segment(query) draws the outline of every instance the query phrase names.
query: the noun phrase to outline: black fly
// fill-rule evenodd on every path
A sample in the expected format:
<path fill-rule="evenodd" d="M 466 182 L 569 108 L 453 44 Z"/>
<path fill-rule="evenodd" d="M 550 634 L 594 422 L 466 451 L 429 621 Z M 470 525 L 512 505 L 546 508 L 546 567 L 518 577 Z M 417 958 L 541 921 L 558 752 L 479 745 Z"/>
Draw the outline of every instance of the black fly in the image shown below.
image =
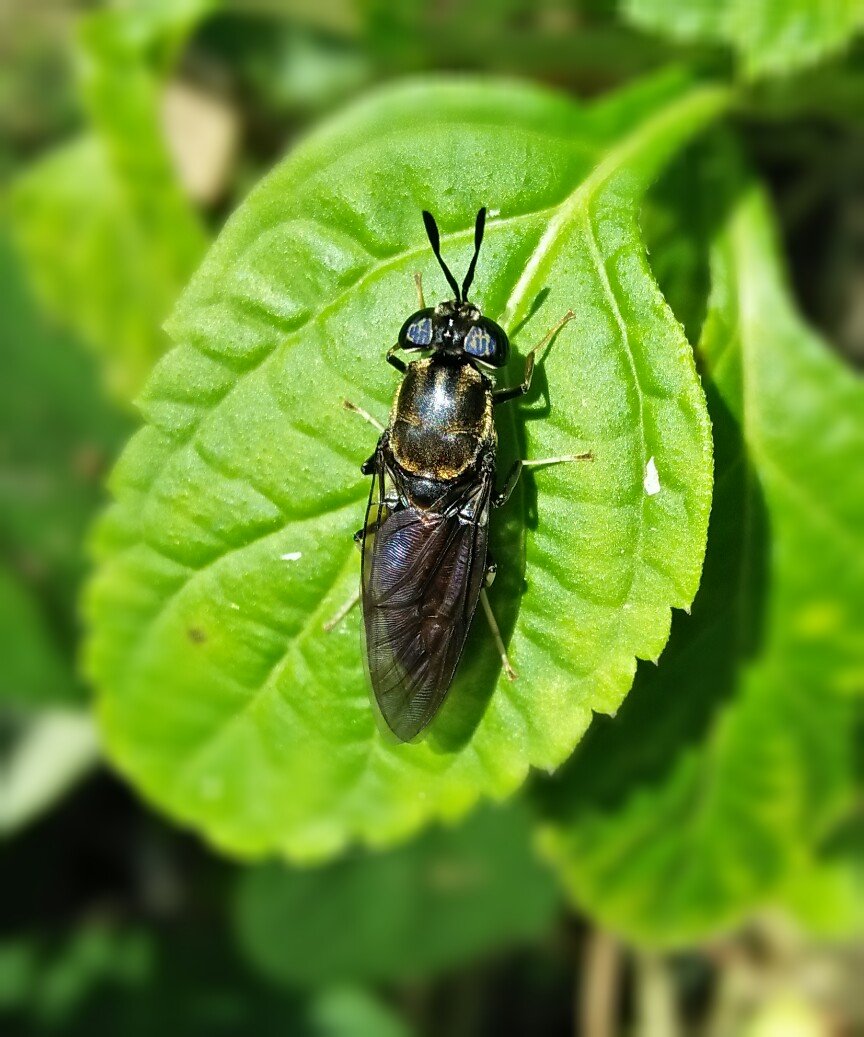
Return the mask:
<path fill-rule="evenodd" d="M 430 212 L 423 211 L 424 224 L 434 253 L 455 296 L 433 307 L 426 307 L 420 277 L 416 277 L 420 307 L 403 326 L 386 359 L 404 376 L 374 453 L 362 466 L 363 473 L 373 477 L 364 527 L 355 536 L 362 549 L 361 591 L 367 667 L 375 698 L 388 727 L 403 741 L 414 739 L 438 712 L 453 679 L 478 602 L 483 605 L 508 677 L 515 678 L 484 590 L 496 572 L 487 552 L 489 509 L 506 503 L 523 467 L 589 458 L 589 453 L 514 464 L 499 492 L 494 491 L 497 440 L 492 408 L 529 391 L 536 354 L 573 315 L 570 311 L 527 356 L 523 383 L 497 391 L 487 370 L 506 366 L 510 345 L 505 331 L 468 299 L 485 227 L 485 207 L 476 214 L 474 255 L 460 287 L 441 256 L 438 227 Z M 428 354 L 408 364 L 395 355 L 398 350 Z M 377 425 L 374 419 L 353 405 L 345 404 Z"/>

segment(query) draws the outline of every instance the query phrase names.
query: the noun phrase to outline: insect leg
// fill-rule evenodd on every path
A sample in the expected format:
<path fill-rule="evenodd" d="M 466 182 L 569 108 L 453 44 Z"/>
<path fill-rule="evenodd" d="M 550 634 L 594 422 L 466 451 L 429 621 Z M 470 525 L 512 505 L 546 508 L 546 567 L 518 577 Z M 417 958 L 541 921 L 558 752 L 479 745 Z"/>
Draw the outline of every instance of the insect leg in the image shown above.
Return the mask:
<path fill-rule="evenodd" d="M 537 459 L 524 460 L 520 462 L 522 468 L 528 468 L 548 466 L 563 463 L 568 463 L 586 460 L 593 460 L 593 454 L 589 451 L 576 454 L 568 454 L 545 458 Z"/>
<path fill-rule="evenodd" d="M 503 389 L 493 392 L 492 396 L 494 405 L 503 403 L 528 393 L 531 385 L 537 354 L 541 352 L 564 326 L 576 316 L 570 309 L 544 336 L 530 351 L 526 357 L 525 369 L 522 383 L 514 387 Z"/>
<path fill-rule="evenodd" d="M 364 539 L 367 535 L 376 533 L 380 527 L 383 519 L 377 519 L 364 527 L 356 531 L 353 535 L 353 539 L 359 550 L 363 550 L 363 543 Z"/>
<path fill-rule="evenodd" d="M 522 460 L 517 460 L 512 465 L 499 492 L 492 496 L 492 507 L 502 507 L 507 501 L 511 495 L 520 477 L 523 465 Z"/>
<path fill-rule="evenodd" d="M 390 347 L 386 355 L 386 359 L 388 363 L 401 373 L 405 373 L 407 370 L 407 365 L 398 357 L 394 354 L 400 349 L 398 343 Z"/>
<path fill-rule="evenodd" d="M 420 310 L 426 309 L 426 305 L 424 295 L 422 281 L 422 272 L 417 271 L 414 275 L 414 279 L 417 291 L 419 307 Z"/>
<path fill-rule="evenodd" d="M 343 408 L 359 415 L 378 430 L 380 432 L 384 432 L 384 426 L 368 412 L 359 406 L 354 404 L 346 399 L 343 402 Z"/>
<path fill-rule="evenodd" d="M 323 630 L 329 634 L 348 614 L 359 602 L 360 598 L 360 591 L 359 587 L 352 595 L 327 622 L 323 623 Z"/>
<path fill-rule="evenodd" d="M 480 592 L 480 601 L 501 659 L 504 671 L 509 680 L 513 681 L 517 679 L 517 675 L 511 664 L 495 617 L 488 599 L 485 587 Z M 491 582 L 489 578 L 489 570 L 487 570 L 487 581 Z M 494 567 L 492 567 L 492 577 L 494 580 Z"/>
<path fill-rule="evenodd" d="M 569 454 L 553 457 L 529 460 L 518 460 L 514 462 L 505 480 L 503 487 L 492 499 L 493 506 L 500 507 L 506 503 L 517 483 L 523 469 L 547 466 L 563 463 L 568 463 L 585 460 L 594 460 L 591 451 L 577 454 Z"/>

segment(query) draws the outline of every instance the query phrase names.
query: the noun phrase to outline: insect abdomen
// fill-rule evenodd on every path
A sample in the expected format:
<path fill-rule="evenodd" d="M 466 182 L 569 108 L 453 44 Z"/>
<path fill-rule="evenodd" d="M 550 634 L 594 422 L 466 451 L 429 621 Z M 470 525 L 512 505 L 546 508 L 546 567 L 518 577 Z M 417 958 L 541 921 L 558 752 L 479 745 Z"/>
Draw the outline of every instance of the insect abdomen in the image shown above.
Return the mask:
<path fill-rule="evenodd" d="M 435 357 L 410 364 L 396 398 L 390 422 L 390 443 L 394 458 L 405 471 L 428 479 L 453 480 L 473 466 L 483 446 L 495 445 L 495 434 L 490 390 L 483 376 L 469 364 L 445 362 Z"/>

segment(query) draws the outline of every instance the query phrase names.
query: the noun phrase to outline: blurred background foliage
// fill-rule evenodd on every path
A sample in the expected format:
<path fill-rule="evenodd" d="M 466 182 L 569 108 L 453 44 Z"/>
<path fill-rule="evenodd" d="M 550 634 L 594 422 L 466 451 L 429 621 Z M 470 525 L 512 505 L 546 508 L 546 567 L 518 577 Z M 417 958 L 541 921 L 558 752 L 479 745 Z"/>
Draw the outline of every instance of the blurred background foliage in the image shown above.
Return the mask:
<path fill-rule="evenodd" d="M 690 4 L 680 0 L 467 0 L 463 4 L 409 0 L 138 0 L 115 4 L 11 2 L 0 16 L 0 333 L 7 374 L 0 385 L 0 872 L 5 890 L 0 948 L 0 1030 L 4 1033 L 276 1033 L 338 1035 L 545 1033 L 676 1035 L 851 1033 L 864 1026 L 861 995 L 864 821 L 860 784 L 861 613 L 800 612 L 800 601 L 861 602 L 861 365 L 864 361 L 864 64 L 861 5 L 802 0 Z M 161 324 L 225 217 L 298 135 L 363 90 L 409 74 L 440 71 L 517 74 L 592 98 L 674 62 L 735 85 L 731 132 L 699 143 L 673 163 L 646 201 L 642 217 L 655 276 L 698 351 L 714 424 L 717 490 L 702 590 L 690 618 L 678 616 L 660 668 L 640 663 L 634 690 L 616 719 L 599 718 L 560 776 L 539 779 L 508 809 L 485 808 L 455 830 L 430 830 L 404 847 L 378 854 L 356 851 L 318 870 L 235 866 L 160 820 L 103 769 L 79 664 L 78 592 L 87 568 L 87 530 L 104 500 L 104 477 L 135 422 L 132 402 L 168 341 Z M 770 637 L 739 640 L 769 597 Z M 656 694 L 685 696 L 689 707 L 658 712 Z M 733 220 L 722 215 L 730 184 L 740 185 Z M 532 852 L 537 831 L 551 868 Z M 822 519 L 806 521 L 816 499 Z"/>

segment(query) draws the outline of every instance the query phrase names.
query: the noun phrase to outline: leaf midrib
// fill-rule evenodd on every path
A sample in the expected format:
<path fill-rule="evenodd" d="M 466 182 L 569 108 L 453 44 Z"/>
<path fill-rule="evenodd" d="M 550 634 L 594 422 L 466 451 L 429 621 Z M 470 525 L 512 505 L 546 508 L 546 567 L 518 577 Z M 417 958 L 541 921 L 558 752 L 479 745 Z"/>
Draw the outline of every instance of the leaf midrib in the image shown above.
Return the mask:
<path fill-rule="evenodd" d="M 530 258 L 509 299 L 504 312 L 505 326 L 514 326 L 524 314 L 528 299 L 537 294 L 555 251 L 562 241 L 564 225 L 577 214 L 588 217 L 591 202 L 598 191 L 626 164 L 650 147 L 651 143 L 666 136 L 670 127 L 676 124 L 691 111 L 717 104 L 726 96 L 726 91 L 718 87 L 703 87 L 693 91 L 680 100 L 668 105 L 643 123 L 641 127 L 625 135 L 563 201 L 553 208 L 557 212 Z M 641 192 L 639 198 L 633 197 L 634 208 L 641 199 Z"/>
<path fill-rule="evenodd" d="M 528 261 L 505 306 L 504 326 L 513 327 L 524 314 L 530 298 L 535 297 L 558 249 L 565 239 L 565 230 L 571 222 L 583 221 L 591 249 L 591 260 L 615 322 L 626 358 L 637 403 L 637 420 L 639 432 L 640 468 L 637 477 L 645 470 L 649 455 L 644 412 L 644 391 L 639 378 L 638 367 L 626 326 L 612 288 L 595 235 L 592 220 L 592 206 L 600 190 L 629 162 L 651 147 L 651 143 L 666 136 L 670 125 L 674 125 L 692 109 L 719 101 L 725 92 L 718 88 L 703 88 L 668 106 L 621 140 L 557 208 L 556 213 Z M 639 496 L 639 518 L 626 599 L 630 602 L 636 577 L 637 559 L 641 559 L 644 539 L 646 494 Z M 633 214 L 641 199 L 642 193 L 634 193 L 631 202 Z M 523 574 L 525 569 L 526 539 L 524 534 L 521 541 Z M 621 621 L 615 638 L 620 637 Z"/>

